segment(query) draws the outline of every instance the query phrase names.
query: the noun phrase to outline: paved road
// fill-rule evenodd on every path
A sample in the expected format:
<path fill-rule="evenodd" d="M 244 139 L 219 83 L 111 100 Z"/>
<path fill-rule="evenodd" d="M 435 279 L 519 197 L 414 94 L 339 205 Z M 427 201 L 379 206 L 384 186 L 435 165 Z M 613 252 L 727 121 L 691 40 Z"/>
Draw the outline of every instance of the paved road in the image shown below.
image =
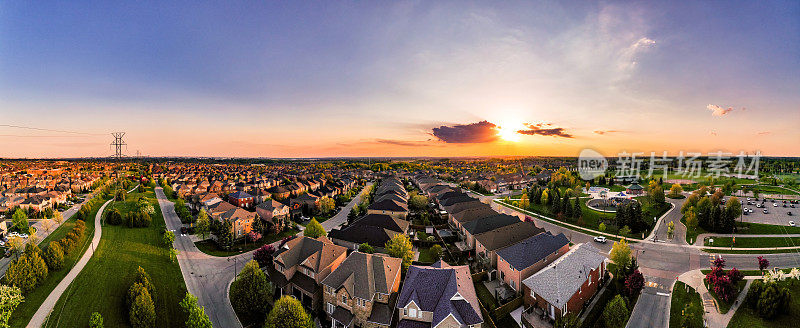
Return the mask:
<path fill-rule="evenodd" d="M 68 288 L 71 283 L 85 266 L 91 258 L 101 239 L 102 230 L 101 221 L 103 212 L 105 208 L 112 200 L 105 202 L 98 211 L 95 218 L 95 228 L 93 237 L 90 246 L 76 264 L 51 292 L 38 309 L 28 324 L 28 327 L 41 327 L 51 312 L 64 291 Z"/>
<path fill-rule="evenodd" d="M 671 291 L 675 280 L 655 277 L 645 276 L 645 286 L 634 308 L 631 316 L 626 326 L 628 328 L 653 328 L 651 327 L 666 328 L 669 326 L 669 311 L 671 300 Z M 663 309 L 667 309 L 666 313 Z"/>
<path fill-rule="evenodd" d="M 367 188 L 372 185 L 372 182 L 368 182 L 358 195 L 356 196 L 335 215 L 329 219 L 321 223 L 321 224 L 326 231 L 329 231 L 338 227 L 347 222 L 347 217 L 353 207 L 359 204 L 361 199 L 360 195 L 366 192 Z"/>
<path fill-rule="evenodd" d="M 205 254 L 196 247 L 190 236 L 182 236 L 177 232 L 174 246 L 179 252 L 178 261 L 188 291 L 198 298 L 198 304 L 204 307 L 211 320 L 214 327 L 243 327 L 233 309 L 228 296 L 230 284 L 241 269 L 245 262 L 252 259 L 252 252 L 229 257 L 216 257 Z M 179 230 L 182 224 L 174 209 L 174 204 L 167 199 L 162 188 L 158 187 L 155 192 L 168 229 L 173 230 Z"/>

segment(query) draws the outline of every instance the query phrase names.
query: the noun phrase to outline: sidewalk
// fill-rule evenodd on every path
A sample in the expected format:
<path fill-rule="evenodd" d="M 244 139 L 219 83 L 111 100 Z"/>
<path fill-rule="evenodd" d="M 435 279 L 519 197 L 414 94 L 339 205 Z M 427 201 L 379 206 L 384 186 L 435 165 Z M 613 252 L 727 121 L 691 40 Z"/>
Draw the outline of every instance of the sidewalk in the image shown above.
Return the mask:
<path fill-rule="evenodd" d="M 96 214 L 94 235 L 91 242 L 91 245 L 76 264 L 51 292 L 33 316 L 31 320 L 28 324 L 28 327 L 41 327 L 52 311 L 58 300 L 81 271 L 86 265 L 92 256 L 100 241 L 102 232 L 102 228 L 101 224 L 103 211 L 106 207 L 113 199 L 103 204 Z"/>
<path fill-rule="evenodd" d="M 704 317 L 709 328 L 726 328 L 739 306 L 742 304 L 752 282 L 752 279 L 748 279 L 745 286 L 738 296 L 736 300 L 727 313 L 723 314 L 719 313 L 716 302 L 710 294 L 703 282 L 705 275 L 704 276 L 699 269 L 682 273 L 678 278 L 679 281 L 683 282 L 696 290 L 701 296 L 704 308 Z"/>

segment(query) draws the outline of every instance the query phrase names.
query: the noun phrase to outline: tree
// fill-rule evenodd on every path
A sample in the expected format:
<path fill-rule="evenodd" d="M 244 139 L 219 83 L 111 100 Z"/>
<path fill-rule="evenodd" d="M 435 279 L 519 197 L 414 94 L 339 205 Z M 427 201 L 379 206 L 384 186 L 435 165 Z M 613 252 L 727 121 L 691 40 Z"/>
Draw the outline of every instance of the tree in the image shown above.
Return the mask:
<path fill-rule="evenodd" d="M 62 249 L 58 242 L 51 242 L 48 246 L 44 253 L 44 259 L 47 265 L 50 270 L 58 270 L 62 268 L 63 264 L 64 254 Z"/>
<path fill-rule="evenodd" d="M 420 211 L 425 209 L 427 205 L 428 201 L 427 197 L 417 194 L 409 198 L 408 202 L 409 208 L 410 206 L 413 210 Z"/>
<path fill-rule="evenodd" d="M 763 274 L 763 272 L 769 265 L 769 261 L 765 258 L 763 256 L 759 256 L 757 257 L 757 261 L 759 268 L 759 269 Z"/>
<path fill-rule="evenodd" d="M 198 218 L 196 223 L 195 232 L 201 235 L 204 240 L 210 231 L 210 221 L 205 211 L 202 209 L 198 215 Z"/>
<path fill-rule="evenodd" d="M 47 232 L 54 226 L 53 220 L 49 219 L 43 219 L 41 223 L 43 229 Z"/>
<path fill-rule="evenodd" d="M 174 232 L 170 231 L 165 231 L 162 237 L 162 241 L 165 246 L 169 248 L 172 248 L 175 239 L 175 235 Z"/>
<path fill-rule="evenodd" d="M 644 278 L 641 272 L 637 269 L 627 277 L 625 281 L 625 290 L 628 297 L 632 298 L 640 292 L 644 286 Z"/>
<path fill-rule="evenodd" d="M 251 260 L 244 267 L 230 287 L 230 293 L 231 303 L 236 311 L 246 317 L 254 319 L 263 317 L 267 310 L 267 306 L 271 301 L 274 290 L 265 274 L 259 267 L 257 261 Z"/>
<path fill-rule="evenodd" d="M 12 219 L 12 224 L 15 230 L 23 232 L 27 232 L 29 228 L 27 213 L 18 207 L 14 213 L 13 212 Z"/>
<path fill-rule="evenodd" d="M 630 235 L 631 233 L 631 229 L 626 225 L 619 230 L 619 235 L 625 237 Z"/>
<path fill-rule="evenodd" d="M 555 327 L 558 328 L 579 328 L 581 323 L 579 318 L 574 314 L 576 313 L 569 313 L 568 315 L 564 316 L 562 316 L 556 320 Z"/>
<path fill-rule="evenodd" d="M 692 230 L 693 231 L 697 230 L 698 225 L 698 221 L 696 215 L 693 210 L 689 212 L 687 212 L 685 222 L 686 220 L 686 226 Z"/>
<path fill-rule="evenodd" d="M 270 244 L 266 244 L 255 250 L 253 254 L 253 259 L 262 267 L 269 265 L 272 259 L 272 255 L 275 251 L 275 248 Z"/>
<path fill-rule="evenodd" d="M 385 245 L 385 248 L 388 254 L 393 257 L 402 259 L 403 270 L 407 269 L 410 265 L 413 259 L 414 254 L 412 245 L 407 235 L 403 234 L 397 234 L 390 239 Z"/>
<path fill-rule="evenodd" d="M 605 232 L 607 228 L 607 226 L 603 223 L 601 222 L 598 226 L 598 231 L 603 232 Z"/>
<path fill-rule="evenodd" d="M 618 294 L 608 303 L 604 309 L 602 314 L 605 325 L 605 327 L 610 328 L 624 328 L 629 314 L 627 306 L 622 296 Z"/>
<path fill-rule="evenodd" d="M 767 319 L 773 318 L 780 314 L 787 312 L 791 297 L 789 290 L 786 288 L 780 288 L 777 283 L 772 282 L 766 284 L 758 298 L 756 309 L 760 317 Z"/>
<path fill-rule="evenodd" d="M 430 249 L 431 256 L 433 257 L 435 261 L 438 261 L 441 257 L 442 253 L 442 249 L 441 245 L 437 244 L 435 245 L 433 245 Z"/>
<path fill-rule="evenodd" d="M 631 260 L 631 250 L 626 240 L 624 239 L 614 243 L 610 252 L 609 256 L 611 260 L 615 263 L 618 271 L 626 267 L 630 264 Z"/>
<path fill-rule="evenodd" d="M 680 196 L 683 191 L 683 189 L 681 185 L 677 183 L 676 183 L 672 185 L 670 189 L 670 197 L 676 198 Z"/>
<path fill-rule="evenodd" d="M 267 317 L 264 327 L 267 328 L 313 328 L 314 326 L 311 317 L 307 314 L 298 300 L 290 296 L 283 296 L 277 301 Z"/>
<path fill-rule="evenodd" d="M 130 309 L 129 318 L 132 327 L 137 328 L 147 328 L 154 327 L 156 319 L 154 304 L 149 292 L 145 288 L 140 289 L 140 293 L 136 296 Z"/>
<path fill-rule="evenodd" d="M 97 312 L 93 312 L 90 316 L 89 323 L 89 328 L 104 328 L 103 319 L 101 315 L 101 314 Z"/>
<path fill-rule="evenodd" d="M 188 315 L 187 321 L 185 323 L 186 328 L 212 328 L 212 324 L 208 316 L 204 312 L 204 308 L 199 306 L 197 303 L 197 298 L 188 292 L 187 292 L 186 296 L 179 304 L 184 310 Z"/>
<path fill-rule="evenodd" d="M 63 220 L 63 216 L 61 213 L 61 212 L 56 211 L 53 216 L 52 220 L 56 222 L 56 224 L 58 224 L 60 225 Z"/>
<path fill-rule="evenodd" d="M 12 314 L 19 304 L 24 301 L 24 297 L 20 288 L 11 286 L 4 285 L 0 285 L 0 327 L 9 327 L 8 322 Z"/>
<path fill-rule="evenodd" d="M 334 211 L 335 207 L 335 201 L 331 198 L 326 196 L 319 199 L 319 204 L 320 212 L 324 215 L 328 215 Z"/>
<path fill-rule="evenodd" d="M 366 243 L 359 244 L 358 251 L 363 253 L 372 254 L 374 253 L 374 249 L 370 244 Z"/>
<path fill-rule="evenodd" d="M 530 202 L 527 194 L 525 193 L 523 193 L 520 199 L 519 203 L 519 207 L 527 210 L 530 206 Z"/>
<path fill-rule="evenodd" d="M 326 235 L 327 233 L 320 223 L 316 219 L 312 218 L 305 228 L 303 232 L 304 236 L 315 238 L 321 237 Z"/>
<path fill-rule="evenodd" d="M 7 243 L 8 246 L 12 251 L 13 252 L 18 255 L 23 249 L 25 244 L 24 240 L 21 237 L 15 236 L 11 238 L 10 238 Z"/>
<path fill-rule="evenodd" d="M 668 231 L 668 236 L 671 240 L 672 236 L 673 238 L 675 226 L 674 224 L 674 221 L 670 221 L 667 225 Z"/>
<path fill-rule="evenodd" d="M 220 223 L 219 227 L 216 232 L 217 240 L 218 245 L 223 248 L 228 249 L 232 246 L 233 242 L 233 228 L 231 223 L 227 221 Z"/>

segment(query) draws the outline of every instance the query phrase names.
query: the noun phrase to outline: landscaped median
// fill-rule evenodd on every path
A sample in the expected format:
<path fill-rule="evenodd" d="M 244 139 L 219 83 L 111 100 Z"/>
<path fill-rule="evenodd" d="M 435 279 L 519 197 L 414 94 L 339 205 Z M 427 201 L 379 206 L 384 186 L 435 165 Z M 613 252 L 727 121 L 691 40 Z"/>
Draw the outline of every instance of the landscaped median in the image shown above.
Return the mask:
<path fill-rule="evenodd" d="M 85 327 L 92 312 L 99 312 L 102 316 L 106 327 L 130 327 L 129 307 L 125 304 L 129 289 L 137 276 L 138 268 L 142 267 L 150 276 L 153 287 L 152 299 L 154 304 L 156 326 L 171 327 L 182 326 L 187 316 L 178 304 L 186 296 L 186 287 L 178 264 L 170 258 L 169 249 L 164 243 L 165 223 L 152 188 L 147 188 L 145 193 L 134 192 L 127 194 L 126 199 L 107 206 L 105 215 L 114 209 L 118 209 L 126 221 L 134 220 L 131 225 L 135 226 L 138 219 L 129 213 L 136 211 L 144 211 L 149 213 L 152 221 L 149 226 L 137 227 L 130 227 L 126 224 L 116 225 L 104 224 L 102 238 L 92 258 L 57 302 L 44 327 Z M 150 204 L 153 208 L 142 209 L 146 204 Z M 144 205 L 138 205 L 141 199 Z"/>
<path fill-rule="evenodd" d="M 674 285 L 671 297 L 672 297 L 670 311 L 670 327 L 702 327 L 704 310 L 700 294 L 693 288 L 678 280 Z"/>

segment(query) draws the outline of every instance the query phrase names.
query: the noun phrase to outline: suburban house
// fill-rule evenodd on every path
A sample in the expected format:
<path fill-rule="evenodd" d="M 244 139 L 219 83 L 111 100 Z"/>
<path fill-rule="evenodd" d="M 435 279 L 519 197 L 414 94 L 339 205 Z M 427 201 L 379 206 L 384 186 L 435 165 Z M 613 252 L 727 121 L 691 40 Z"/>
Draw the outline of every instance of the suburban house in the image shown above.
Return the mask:
<path fill-rule="evenodd" d="M 280 232 L 288 223 L 290 208 L 286 205 L 273 199 L 270 199 L 256 206 L 256 212 L 259 218 L 268 222 L 274 225 L 276 232 Z"/>
<path fill-rule="evenodd" d="M 249 208 L 253 206 L 254 200 L 253 196 L 243 191 L 237 191 L 228 195 L 228 199 L 229 197 L 229 202 L 239 207 L 244 208 Z"/>
<path fill-rule="evenodd" d="M 316 239 L 301 236 L 288 241 L 274 253 L 273 266 L 268 267 L 267 272 L 279 295 L 291 295 L 300 300 L 304 307 L 308 308 L 318 313 L 322 310 L 322 291 L 319 284 L 346 259 L 347 248 L 335 245 L 324 236 Z"/>
<path fill-rule="evenodd" d="M 339 229 L 334 229 L 329 232 L 328 236 L 335 244 L 356 250 L 360 244 L 365 243 L 369 244 L 378 251 L 383 251 L 385 243 L 398 234 L 407 234 L 410 223 L 408 221 L 390 216 L 385 214 L 368 214 L 363 217 Z"/>
<path fill-rule="evenodd" d="M 381 201 L 375 202 L 369 206 L 367 210 L 367 214 L 385 214 L 391 216 L 395 218 L 405 219 L 408 213 L 408 205 L 397 201 L 392 199 L 385 199 Z"/>
<path fill-rule="evenodd" d="M 602 255 L 600 251 L 590 244 L 583 243 L 575 246 L 562 256 L 536 273 L 527 278 L 523 282 L 524 303 L 526 308 L 536 307 L 544 310 L 551 319 L 557 319 L 567 314 L 572 313 L 578 314 L 584 306 L 596 292 L 605 273 L 605 268 L 606 257 Z"/>
<path fill-rule="evenodd" d="M 569 241 L 563 233 L 554 236 L 549 232 L 544 232 L 533 236 L 514 244 L 501 249 L 496 252 L 497 256 L 497 269 L 501 280 L 517 292 L 521 291 L 522 281 L 551 263 L 555 260 L 569 251 Z"/>
<path fill-rule="evenodd" d="M 412 266 L 408 269 L 405 280 L 397 301 L 398 321 L 397 328 L 444 327 L 469 327 L 480 328 L 483 322 L 483 318 L 468 266 L 451 266 L 441 260 L 430 266 Z"/>
<path fill-rule="evenodd" d="M 466 244 L 471 248 L 475 248 L 475 236 L 481 234 L 501 228 L 505 226 L 522 222 L 518 217 L 505 214 L 494 213 L 496 214 L 475 220 L 469 221 L 465 223 L 461 226 L 461 230 L 465 237 Z"/>
<path fill-rule="evenodd" d="M 217 218 L 221 221 L 226 222 L 230 222 L 232 226 L 232 232 L 234 239 L 237 239 L 243 237 L 251 231 L 252 223 L 257 217 L 255 213 L 239 208 L 235 208 L 219 214 Z"/>
<path fill-rule="evenodd" d="M 495 267 L 497 258 L 496 251 L 502 248 L 509 246 L 533 236 L 545 232 L 545 230 L 536 226 L 533 222 L 527 222 L 519 221 L 516 223 L 507 225 L 479 234 L 475 235 L 475 253 L 479 259 L 483 260 L 487 267 Z"/>
<path fill-rule="evenodd" d="M 327 317 L 331 319 L 332 327 L 339 327 L 388 328 L 391 323 L 397 295 L 401 278 L 401 259 L 381 254 L 367 254 L 359 252 L 352 252 L 337 268 L 322 281 L 324 306 Z"/>
<path fill-rule="evenodd" d="M 304 213 L 312 213 L 318 208 L 319 204 L 320 197 L 314 195 L 309 193 L 304 193 L 290 200 L 290 206 L 294 207 L 295 205 L 299 205 Z"/>

